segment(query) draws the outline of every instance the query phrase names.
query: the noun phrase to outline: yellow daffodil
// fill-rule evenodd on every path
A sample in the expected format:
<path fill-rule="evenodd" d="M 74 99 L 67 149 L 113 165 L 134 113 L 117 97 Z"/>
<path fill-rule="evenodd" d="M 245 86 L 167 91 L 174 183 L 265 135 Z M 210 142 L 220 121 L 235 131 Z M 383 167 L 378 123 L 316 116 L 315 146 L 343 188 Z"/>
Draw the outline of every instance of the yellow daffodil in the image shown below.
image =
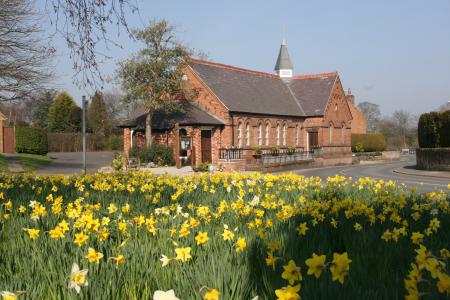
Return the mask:
<path fill-rule="evenodd" d="M 275 290 L 275 293 L 277 297 L 277 300 L 299 300 L 300 298 L 299 294 L 298 293 L 300 290 L 301 286 L 302 285 L 298 284 L 294 286 L 292 286 L 290 285 L 286 287 L 284 287 L 280 289 Z"/>
<path fill-rule="evenodd" d="M 309 268 L 307 272 L 308 275 L 313 275 L 317 278 L 319 278 L 322 272 L 325 268 L 325 264 L 326 256 L 324 255 L 317 255 L 313 253 L 311 258 L 307 259 L 305 263 L 308 267 Z"/>
<path fill-rule="evenodd" d="M 101 259 L 103 258 L 103 254 L 101 252 L 97 252 L 96 250 L 92 248 L 88 248 L 88 253 L 85 257 L 87 258 L 90 263 L 95 263 L 99 264 L 100 260 Z"/>
<path fill-rule="evenodd" d="M 206 244 L 206 243 L 209 239 L 207 232 L 199 232 L 195 238 L 197 245 L 202 245 Z"/>
<path fill-rule="evenodd" d="M 300 267 L 297 267 L 297 266 L 293 260 L 288 261 L 288 265 L 283 266 L 284 271 L 282 274 L 282 278 L 288 281 L 290 285 L 293 285 L 296 281 L 300 281 L 302 280 L 302 276 L 300 271 Z"/>
<path fill-rule="evenodd" d="M 191 249 L 191 247 L 187 247 L 183 248 L 177 248 L 175 249 L 176 255 L 176 259 L 181 261 L 185 262 L 191 259 L 192 257 L 190 253 Z"/>
<path fill-rule="evenodd" d="M 341 254 L 335 253 L 333 255 L 333 260 L 330 267 L 330 270 L 332 274 L 332 280 L 334 281 L 338 280 L 342 285 L 344 282 L 344 278 L 347 274 L 349 271 L 349 264 L 353 261 L 348 258 L 348 256 L 347 252 L 345 252 Z"/>
<path fill-rule="evenodd" d="M 220 296 L 220 292 L 216 289 L 212 289 L 208 291 L 207 291 L 204 296 L 203 299 L 206 300 L 219 300 Z"/>

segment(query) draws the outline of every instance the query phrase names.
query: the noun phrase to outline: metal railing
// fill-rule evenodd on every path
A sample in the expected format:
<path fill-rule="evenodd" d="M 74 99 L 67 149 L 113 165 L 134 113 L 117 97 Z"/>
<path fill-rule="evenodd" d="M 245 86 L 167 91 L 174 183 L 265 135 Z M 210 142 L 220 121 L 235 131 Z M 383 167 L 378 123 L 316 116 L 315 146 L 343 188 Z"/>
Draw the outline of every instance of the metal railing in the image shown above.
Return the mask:
<path fill-rule="evenodd" d="M 236 160 L 243 159 L 243 149 L 239 148 L 222 148 L 220 149 L 219 150 L 219 155 L 220 159 L 231 160 Z"/>

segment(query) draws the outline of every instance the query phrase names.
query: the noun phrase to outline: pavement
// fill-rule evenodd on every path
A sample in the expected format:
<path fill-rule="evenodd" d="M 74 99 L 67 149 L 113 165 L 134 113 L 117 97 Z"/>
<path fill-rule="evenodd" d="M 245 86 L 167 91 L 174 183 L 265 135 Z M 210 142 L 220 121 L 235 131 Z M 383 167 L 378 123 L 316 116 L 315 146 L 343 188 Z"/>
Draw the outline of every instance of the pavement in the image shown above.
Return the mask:
<path fill-rule="evenodd" d="M 294 173 L 306 176 L 318 176 L 322 178 L 333 177 L 338 174 L 348 177 L 352 177 L 355 179 L 369 177 L 377 179 L 391 180 L 399 184 L 404 184 L 410 188 L 415 188 L 419 191 L 423 192 L 438 191 L 442 190 L 447 191 L 450 183 L 450 172 L 421 171 L 414 169 L 415 163 L 415 155 L 404 155 L 399 161 L 378 163 L 340 166 L 327 167 L 292 171 L 288 173 Z"/>
<path fill-rule="evenodd" d="M 8 171 L 14 173 L 23 172 L 24 170 L 20 163 L 20 161 L 18 157 L 14 154 L 5 153 L 1 154 L 6 158 L 7 165 L 8 167 Z"/>
<path fill-rule="evenodd" d="M 47 155 L 53 159 L 51 163 L 37 171 L 37 175 L 47 175 L 54 174 L 73 175 L 78 174 L 82 172 L 83 164 L 83 157 L 82 152 L 51 152 Z M 95 173 L 101 168 L 106 166 L 110 166 L 114 158 L 114 152 L 101 151 L 99 152 L 87 152 L 87 161 L 86 168 L 88 173 Z"/>

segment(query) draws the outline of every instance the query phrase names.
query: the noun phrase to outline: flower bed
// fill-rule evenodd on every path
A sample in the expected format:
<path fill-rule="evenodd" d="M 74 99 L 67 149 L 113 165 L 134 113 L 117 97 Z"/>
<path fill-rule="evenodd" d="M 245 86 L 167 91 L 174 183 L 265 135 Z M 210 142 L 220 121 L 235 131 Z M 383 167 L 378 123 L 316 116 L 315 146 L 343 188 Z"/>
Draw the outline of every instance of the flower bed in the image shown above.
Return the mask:
<path fill-rule="evenodd" d="M 2 296 L 16 295 L 28 299 L 255 299 L 318 299 L 418 299 L 419 293 L 430 299 L 445 299 L 450 291 L 448 260 L 450 256 L 449 225 L 450 200 L 445 193 L 421 195 L 390 182 L 362 179 L 352 182 L 342 177 L 331 178 L 326 181 L 293 175 L 230 174 L 202 175 L 181 178 L 165 176 L 158 177 L 143 173 L 132 173 L 73 177 L 0 176 L 1 221 L 0 226 L 0 291 Z"/>

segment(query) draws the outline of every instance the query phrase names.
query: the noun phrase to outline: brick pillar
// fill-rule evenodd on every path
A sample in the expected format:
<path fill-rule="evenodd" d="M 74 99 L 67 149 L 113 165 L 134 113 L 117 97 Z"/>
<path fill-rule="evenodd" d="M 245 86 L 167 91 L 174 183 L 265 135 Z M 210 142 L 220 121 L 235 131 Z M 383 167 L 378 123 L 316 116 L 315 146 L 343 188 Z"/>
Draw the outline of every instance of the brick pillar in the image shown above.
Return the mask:
<path fill-rule="evenodd" d="M 177 122 L 174 129 L 174 140 L 173 149 L 174 153 L 173 154 L 175 159 L 176 165 L 177 169 L 181 168 L 180 152 L 180 148 L 179 129 L 179 125 Z"/>
<path fill-rule="evenodd" d="M 124 128 L 123 135 L 123 141 L 124 145 L 123 146 L 124 152 L 124 156 L 127 162 L 129 159 L 129 153 L 131 146 L 131 132 L 130 128 Z"/>
<path fill-rule="evenodd" d="M 0 116 L 0 153 L 3 153 L 4 152 L 3 147 L 3 121 Z"/>

